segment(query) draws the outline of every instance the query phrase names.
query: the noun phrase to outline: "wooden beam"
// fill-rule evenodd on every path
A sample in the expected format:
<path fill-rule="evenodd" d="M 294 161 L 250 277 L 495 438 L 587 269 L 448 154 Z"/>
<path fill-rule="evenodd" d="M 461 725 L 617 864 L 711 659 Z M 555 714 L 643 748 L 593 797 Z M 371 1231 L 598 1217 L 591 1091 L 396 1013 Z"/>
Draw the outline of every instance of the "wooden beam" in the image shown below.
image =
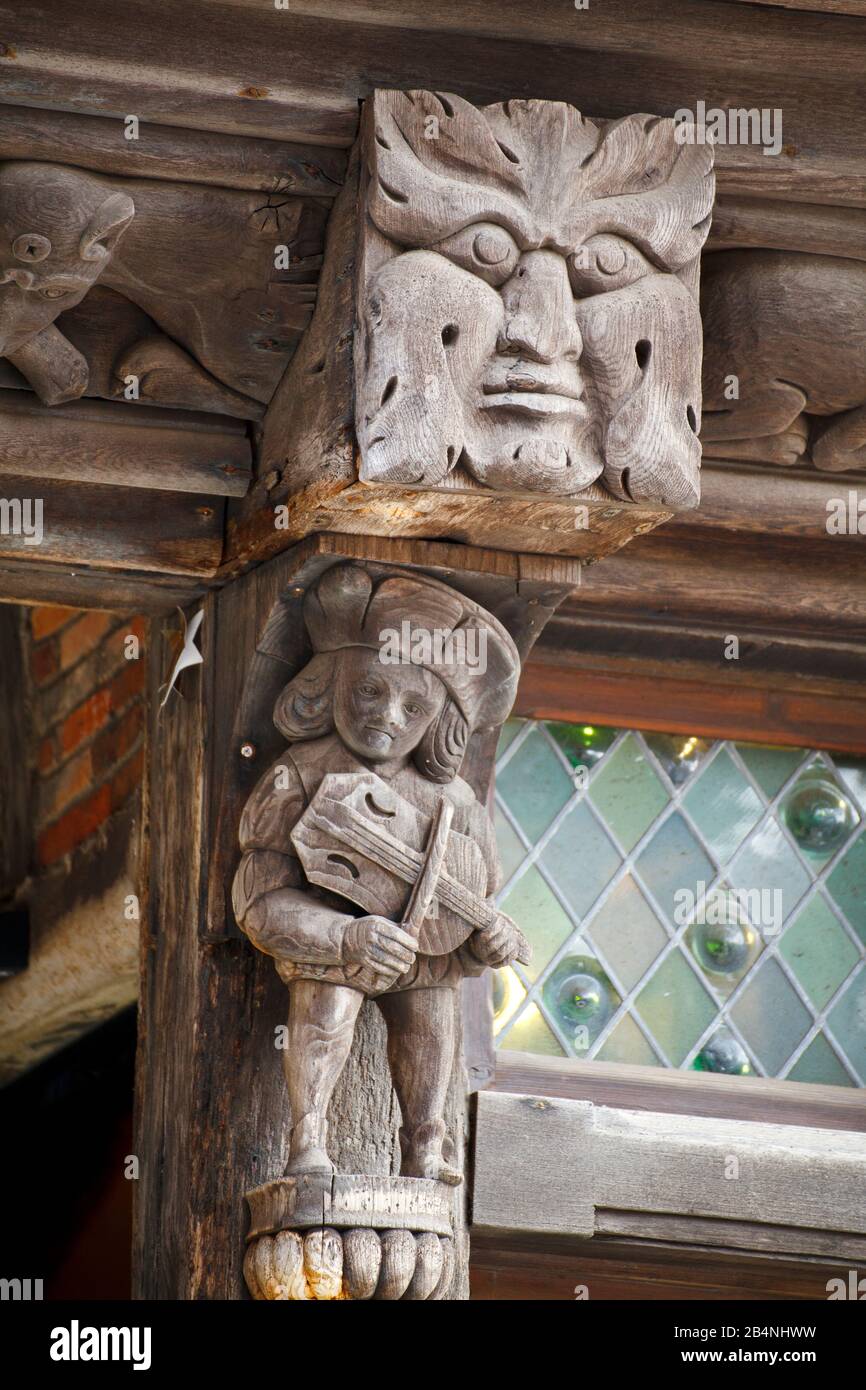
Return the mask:
<path fill-rule="evenodd" d="M 39 565 L 16 559 L 0 563 L 0 604 L 53 604 L 122 613 L 165 614 L 179 607 L 185 607 L 205 592 L 205 584 L 197 580 L 112 570 L 109 577 L 105 571 L 78 565 Z"/>
<path fill-rule="evenodd" d="M 345 174 L 346 156 L 339 150 L 236 135 L 140 122 L 136 139 L 126 139 L 123 119 L 0 104 L 0 159 L 44 160 L 121 176 L 168 180 L 246 190 L 332 198 L 338 190 Z"/>
<path fill-rule="evenodd" d="M 688 680 L 658 671 L 595 671 L 535 661 L 526 667 L 514 712 L 531 718 L 584 722 L 717 738 L 729 738 L 791 746 L 811 746 L 866 756 L 866 693 L 858 689 L 830 694 L 758 685 L 735 680 L 713 681 L 708 671 L 702 679 Z"/>
<path fill-rule="evenodd" d="M 711 1246 L 866 1259 L 866 1211 L 861 1198 L 866 1175 L 866 1136 L 852 1132 L 595 1106 L 588 1101 L 480 1091 L 477 1099 L 473 1228 L 491 1234 L 505 1231 L 580 1237 L 624 1235 Z"/>
<path fill-rule="evenodd" d="M 375 86 L 451 90 L 476 101 L 495 101 L 522 95 L 570 100 L 587 114 L 617 117 L 639 109 L 667 116 L 702 99 L 710 106 L 751 108 L 757 104 L 784 112 L 784 152 L 770 159 L 756 146 L 718 147 L 721 190 L 809 201 L 866 204 L 866 176 L 856 153 L 866 130 L 859 94 L 862 23 L 859 19 L 754 7 L 745 26 L 743 11 L 730 0 L 708 6 L 700 0 L 685 0 L 663 16 L 651 0 L 565 12 L 560 0 L 543 0 L 530 11 L 514 0 L 495 6 L 449 0 L 432 10 L 418 0 L 396 8 L 371 0 L 365 5 L 308 0 L 282 12 L 252 0 L 217 5 L 201 0 L 155 0 L 149 11 L 151 23 L 135 33 L 136 65 L 129 66 L 129 35 L 110 0 L 93 0 L 70 30 L 61 0 L 50 0 L 9 23 L 1 64 L 9 102 L 119 117 L 134 111 L 143 121 L 294 141 L 349 146 L 355 134 L 358 102 Z"/>
<path fill-rule="evenodd" d="M 244 496 L 251 477 L 251 449 L 244 424 L 226 417 L 115 402 L 83 400 L 60 406 L 45 407 L 28 392 L 6 391 L 0 404 L 0 478 L 10 475 L 121 487 L 222 496 Z"/>
<path fill-rule="evenodd" d="M 538 1056 L 534 1054 L 499 1050 L 496 1054 L 496 1072 L 490 1089 L 498 1092 L 591 1101 L 596 1105 L 667 1114 L 692 1115 L 731 1120 L 771 1120 L 778 1124 L 866 1133 L 866 1112 L 861 1091 L 851 1088 L 757 1077 L 735 1077 L 714 1073 L 698 1073 L 666 1068 Z"/>
<path fill-rule="evenodd" d="M 222 549 L 223 499 L 192 493 L 157 492 L 137 488 L 121 493 L 114 487 L 3 476 L 1 500 L 10 508 L 18 505 L 21 517 L 34 519 L 41 503 L 42 537 L 37 543 L 20 529 L 14 511 L 8 513 L 13 519 L 0 535 L 0 559 L 48 560 L 75 565 L 83 562 L 110 570 L 138 569 L 168 574 L 211 576 L 219 565 Z"/>

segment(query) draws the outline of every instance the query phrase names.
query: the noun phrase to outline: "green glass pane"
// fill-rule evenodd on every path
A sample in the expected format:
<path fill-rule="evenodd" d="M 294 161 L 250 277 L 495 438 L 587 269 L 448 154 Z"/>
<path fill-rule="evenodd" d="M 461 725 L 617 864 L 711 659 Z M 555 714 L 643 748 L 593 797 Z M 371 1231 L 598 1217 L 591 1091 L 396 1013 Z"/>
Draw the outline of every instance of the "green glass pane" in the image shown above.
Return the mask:
<path fill-rule="evenodd" d="M 566 1055 L 535 1004 L 529 1004 L 497 1046 L 503 1050 L 514 1050 L 559 1057 Z"/>
<path fill-rule="evenodd" d="M 639 741 L 630 733 L 619 746 L 607 756 L 593 777 L 589 793 L 590 798 L 627 851 L 631 850 L 666 805 L 669 798 L 658 776 L 651 767 Z"/>
<path fill-rule="evenodd" d="M 782 800 L 781 813 L 785 824 L 812 867 L 818 870 L 834 856 L 852 835 L 860 819 L 859 814 L 842 784 L 834 779 L 823 765 L 815 765 L 801 775 Z"/>
<path fill-rule="evenodd" d="M 511 966 L 491 971 L 492 983 L 493 1027 L 494 1036 L 502 1032 L 524 1003 L 527 991 Z"/>
<path fill-rule="evenodd" d="M 569 776 L 556 754 L 542 734 L 534 728 L 507 763 L 497 779 L 497 790 L 525 834 L 533 842 L 538 840 L 555 816 L 567 802 L 574 790 Z"/>
<path fill-rule="evenodd" d="M 700 775 L 686 793 L 684 804 L 693 818 L 710 850 L 721 864 L 726 864 L 760 818 L 763 808 L 759 797 L 736 766 L 727 751 L 723 749 Z"/>
<path fill-rule="evenodd" d="M 549 722 L 546 726 L 551 735 L 574 767 L 583 766 L 589 769 L 599 762 L 617 737 L 618 730 L 604 726 L 555 722 Z"/>
<path fill-rule="evenodd" d="M 732 887 L 751 895 L 750 900 L 755 906 L 749 908 L 749 919 L 766 937 L 777 935 L 812 881 L 811 876 L 785 837 L 776 820 L 771 816 L 754 834 L 727 874 Z"/>
<path fill-rule="evenodd" d="M 681 815 L 675 812 L 659 828 L 636 862 L 638 877 L 651 892 L 672 925 L 676 923 L 682 896 L 686 894 L 699 898 L 715 875 L 715 869 Z"/>
<path fill-rule="evenodd" d="M 729 1028 L 723 1026 L 717 1029 L 704 1043 L 692 1063 L 692 1070 L 728 1075 L 748 1076 L 755 1074 L 752 1062 L 739 1040 Z"/>
<path fill-rule="evenodd" d="M 812 1018 L 775 960 L 766 957 L 731 1010 L 731 1017 L 768 1075 L 776 1076 L 811 1026 Z"/>
<path fill-rule="evenodd" d="M 526 851 L 517 834 L 505 817 L 500 807 L 496 806 L 493 817 L 498 851 L 502 868 L 502 883 L 506 882 L 526 856 Z"/>
<path fill-rule="evenodd" d="M 540 856 L 540 861 L 567 901 L 574 914 L 579 917 L 585 915 L 621 864 L 621 856 L 585 802 L 579 802 L 570 810 Z"/>
<path fill-rule="evenodd" d="M 533 980 L 538 978 L 559 948 L 574 931 L 574 926 L 537 869 L 533 867 L 521 876 L 502 901 L 502 910 L 512 918 L 526 935 L 533 952 L 532 963 L 524 968 L 527 977 Z"/>
<path fill-rule="evenodd" d="M 716 1015 L 716 1006 L 687 963 L 680 950 L 676 950 L 667 957 L 638 995 L 636 1005 L 637 1012 L 672 1064 L 678 1067 Z"/>
<path fill-rule="evenodd" d="M 799 1059 L 787 1074 L 787 1079 L 809 1083 L 854 1086 L 853 1081 L 823 1034 L 817 1034 Z"/>
<path fill-rule="evenodd" d="M 833 898 L 866 947 L 866 833 L 862 833 L 847 850 L 827 879 L 827 886 Z"/>
<path fill-rule="evenodd" d="M 829 1013 L 827 1021 L 834 1040 L 839 1044 L 858 1075 L 861 1084 L 866 1085 L 866 964 L 857 973 L 845 990 L 841 998 Z"/>
<path fill-rule="evenodd" d="M 730 994 L 753 966 L 764 944 L 739 895 L 723 883 L 709 892 L 698 904 L 685 938 L 693 957 L 715 989 L 725 996 Z"/>
<path fill-rule="evenodd" d="M 772 799 L 791 776 L 804 757 L 803 750 L 768 746 L 736 743 L 736 748 L 749 770 L 764 792 L 768 800 Z"/>
<path fill-rule="evenodd" d="M 588 934 L 610 967 L 619 983 L 627 990 L 631 990 L 662 950 L 669 938 L 631 876 L 626 876 L 617 885 L 587 928 Z"/>
<path fill-rule="evenodd" d="M 621 1004 L 621 1000 L 610 980 L 596 959 L 586 954 L 578 954 L 575 946 L 570 953 L 560 960 L 544 981 L 542 988 L 542 1002 L 545 1016 L 555 1021 L 561 1035 L 567 1038 L 575 1055 L 584 1055 L 613 1017 Z"/>
<path fill-rule="evenodd" d="M 821 896 L 814 896 L 786 930 L 780 943 L 779 950 L 817 1010 L 822 1010 L 857 963 L 861 955 Z"/>
<path fill-rule="evenodd" d="M 843 754 L 833 754 L 833 760 L 837 773 L 850 794 L 856 797 L 861 807 L 866 807 L 866 760 Z"/>
<path fill-rule="evenodd" d="M 644 734 L 644 741 L 650 748 L 673 783 L 678 786 L 683 784 L 694 774 L 701 762 L 713 745 L 710 741 L 701 738 L 679 734 L 673 735 L 658 733 Z"/>
<path fill-rule="evenodd" d="M 507 720 L 503 725 L 501 729 L 496 755 L 497 760 L 501 757 L 511 744 L 524 725 L 525 721 L 517 718 Z"/>
<path fill-rule="evenodd" d="M 609 1062 L 642 1065 L 660 1065 L 660 1060 L 631 1016 L 626 1014 L 617 1024 L 596 1055 L 598 1060 Z"/>

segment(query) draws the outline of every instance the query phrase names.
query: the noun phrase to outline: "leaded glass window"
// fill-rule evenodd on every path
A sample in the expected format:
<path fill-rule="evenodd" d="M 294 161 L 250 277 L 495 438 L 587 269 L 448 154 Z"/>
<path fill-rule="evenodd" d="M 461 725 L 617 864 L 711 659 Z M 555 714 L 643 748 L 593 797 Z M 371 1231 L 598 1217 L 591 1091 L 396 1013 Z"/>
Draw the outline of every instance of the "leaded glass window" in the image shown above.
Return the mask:
<path fill-rule="evenodd" d="M 717 1071 L 853 1086 L 866 1086 L 866 762 L 838 754 L 575 724 L 510 720 L 503 730 L 497 761 L 496 822 L 504 875 L 499 905 L 519 923 L 534 947 L 533 963 L 496 972 L 494 1001 L 497 1047 L 554 1055 Z"/>

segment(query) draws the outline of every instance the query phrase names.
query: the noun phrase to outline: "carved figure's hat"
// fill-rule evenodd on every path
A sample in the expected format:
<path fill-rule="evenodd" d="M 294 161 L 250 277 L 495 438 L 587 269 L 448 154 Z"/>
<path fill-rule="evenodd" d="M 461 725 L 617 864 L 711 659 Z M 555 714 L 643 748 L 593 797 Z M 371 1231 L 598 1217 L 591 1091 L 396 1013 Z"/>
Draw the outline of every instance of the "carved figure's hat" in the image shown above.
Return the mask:
<path fill-rule="evenodd" d="M 472 729 L 500 724 L 509 713 L 515 697 L 520 668 L 519 656 L 511 636 L 497 619 L 472 600 L 433 579 L 402 572 L 377 580 L 360 565 L 348 564 L 331 567 L 307 595 L 304 606 L 305 621 L 317 656 L 359 646 L 373 650 L 389 660 L 421 666 L 440 678 Z M 460 660 L 460 653 L 470 651 L 472 660 Z"/>

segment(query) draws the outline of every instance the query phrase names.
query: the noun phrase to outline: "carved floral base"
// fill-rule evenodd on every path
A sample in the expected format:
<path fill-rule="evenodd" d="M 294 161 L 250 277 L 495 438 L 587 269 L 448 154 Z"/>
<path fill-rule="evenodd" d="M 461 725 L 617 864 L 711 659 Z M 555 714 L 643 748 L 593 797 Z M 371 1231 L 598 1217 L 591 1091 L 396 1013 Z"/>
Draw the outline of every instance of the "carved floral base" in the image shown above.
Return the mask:
<path fill-rule="evenodd" d="M 280 1179 L 247 1193 L 251 1216 L 244 1270 L 247 1287 L 255 1300 L 273 1301 L 396 1300 L 422 1301 L 446 1298 L 451 1282 L 454 1258 L 451 1217 L 454 1189 L 440 1182 L 412 1178 L 310 1173 Z"/>

